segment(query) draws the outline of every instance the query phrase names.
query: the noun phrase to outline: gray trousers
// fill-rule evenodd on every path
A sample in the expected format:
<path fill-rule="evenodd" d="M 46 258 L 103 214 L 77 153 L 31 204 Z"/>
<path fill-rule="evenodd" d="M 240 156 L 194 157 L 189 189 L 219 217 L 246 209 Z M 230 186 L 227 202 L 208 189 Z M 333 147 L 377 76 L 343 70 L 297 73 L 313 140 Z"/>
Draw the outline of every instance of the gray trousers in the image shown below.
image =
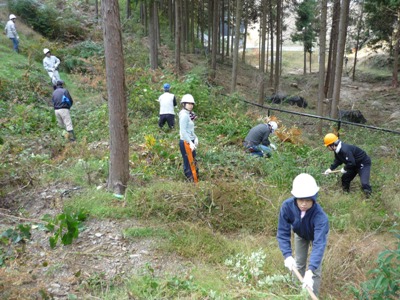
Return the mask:
<path fill-rule="evenodd" d="M 306 240 L 300 237 L 296 234 L 294 234 L 295 253 L 295 257 L 297 268 L 301 275 L 304 277 L 306 269 L 308 253 L 308 251 L 312 243 L 312 241 Z M 313 280 L 314 280 L 313 288 L 314 294 L 318 296 L 321 282 L 322 264 L 322 262 L 319 267 L 314 272 Z"/>

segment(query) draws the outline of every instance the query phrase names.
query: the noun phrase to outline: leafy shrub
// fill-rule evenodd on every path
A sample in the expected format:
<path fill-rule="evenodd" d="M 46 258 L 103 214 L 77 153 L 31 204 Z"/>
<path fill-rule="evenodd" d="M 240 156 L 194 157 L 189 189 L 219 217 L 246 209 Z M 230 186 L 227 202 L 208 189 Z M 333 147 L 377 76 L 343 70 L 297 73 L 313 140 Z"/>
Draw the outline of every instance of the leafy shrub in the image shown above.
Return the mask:
<path fill-rule="evenodd" d="M 396 236 L 398 240 L 397 249 L 393 250 L 386 249 L 379 254 L 377 262 L 378 266 L 368 273 L 373 276 L 371 279 L 365 282 L 361 283 L 360 290 L 352 286 L 352 291 L 356 298 L 362 300 L 367 299 L 367 300 L 390 299 L 399 299 L 400 293 L 400 232 L 396 230 Z"/>
<path fill-rule="evenodd" d="M 74 15 L 70 9 L 65 8 L 61 10 L 49 5 L 43 4 L 35 0 L 8 0 L 8 4 L 9 10 L 14 12 L 17 15 L 36 31 L 40 33 L 44 36 L 51 39 L 58 39 L 67 41 L 84 39 L 86 33 L 82 24 Z"/>

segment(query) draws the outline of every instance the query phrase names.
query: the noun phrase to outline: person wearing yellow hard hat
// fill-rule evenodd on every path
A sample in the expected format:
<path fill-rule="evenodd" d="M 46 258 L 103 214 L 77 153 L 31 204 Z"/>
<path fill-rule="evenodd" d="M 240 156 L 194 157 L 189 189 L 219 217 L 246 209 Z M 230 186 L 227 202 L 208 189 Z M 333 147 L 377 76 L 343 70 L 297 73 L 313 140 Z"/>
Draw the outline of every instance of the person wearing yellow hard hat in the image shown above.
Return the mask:
<path fill-rule="evenodd" d="M 324 144 L 329 150 L 334 152 L 334 161 L 328 169 L 324 172 L 325 176 L 329 174 L 339 166 L 343 164 L 345 166 L 341 169 L 342 177 L 341 179 L 342 183 L 342 187 L 345 192 L 350 192 L 350 182 L 359 174 L 361 182 L 361 186 L 367 198 L 369 198 L 372 192 L 370 181 L 371 160 L 364 150 L 356 146 L 343 143 L 338 137 L 338 136 L 332 133 L 328 133 L 324 138 Z"/>

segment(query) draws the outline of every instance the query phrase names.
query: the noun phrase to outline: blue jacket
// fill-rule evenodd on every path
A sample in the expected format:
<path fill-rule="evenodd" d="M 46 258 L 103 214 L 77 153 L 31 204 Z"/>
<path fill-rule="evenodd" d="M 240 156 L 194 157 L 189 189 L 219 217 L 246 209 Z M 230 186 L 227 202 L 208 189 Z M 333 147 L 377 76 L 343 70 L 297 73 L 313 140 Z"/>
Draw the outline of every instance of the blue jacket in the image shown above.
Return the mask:
<path fill-rule="evenodd" d="M 314 205 L 308 210 L 303 218 L 301 218 L 301 212 L 296 203 L 296 198 L 292 197 L 284 201 L 281 207 L 279 216 L 278 225 L 277 238 L 281 252 L 285 258 L 292 256 L 291 239 L 291 228 L 300 237 L 307 240 L 312 241 L 312 249 L 309 261 L 309 265 L 308 269 L 315 271 L 321 263 L 327 242 L 327 235 L 329 231 L 329 221 L 327 216 L 320 205 L 317 202 L 317 195 L 313 197 Z"/>

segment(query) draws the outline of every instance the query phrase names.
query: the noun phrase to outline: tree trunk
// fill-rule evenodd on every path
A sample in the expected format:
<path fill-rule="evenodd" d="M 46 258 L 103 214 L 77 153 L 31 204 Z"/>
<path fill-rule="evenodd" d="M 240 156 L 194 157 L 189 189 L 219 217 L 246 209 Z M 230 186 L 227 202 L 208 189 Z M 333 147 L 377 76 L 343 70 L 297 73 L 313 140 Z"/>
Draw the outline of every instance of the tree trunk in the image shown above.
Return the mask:
<path fill-rule="evenodd" d="M 319 40 L 319 71 L 318 92 L 317 111 L 317 115 L 322 116 L 323 114 L 323 105 L 325 97 L 324 89 L 325 67 L 326 45 L 326 39 L 327 17 L 327 0 L 322 0 L 321 3 L 320 27 Z M 317 129 L 319 134 L 322 134 L 322 119 L 318 123 Z"/>
<path fill-rule="evenodd" d="M 108 189 L 117 194 L 123 195 L 126 189 L 129 177 L 129 149 L 127 107 L 124 71 L 124 58 L 123 54 L 121 29 L 118 0 L 102 0 L 103 34 L 105 54 L 106 77 L 108 97 L 109 121 L 110 147 L 110 158 L 108 184 Z"/>
<path fill-rule="evenodd" d="M 248 27 L 248 22 L 247 18 L 245 18 L 244 23 L 244 31 L 243 42 L 242 57 L 242 61 L 244 64 L 246 60 L 245 59 L 247 39 Z"/>
<path fill-rule="evenodd" d="M 231 33 L 230 26 L 231 21 L 230 6 L 230 0 L 228 0 L 227 15 L 227 39 L 226 52 L 226 56 L 229 57 L 230 49 L 230 37 Z"/>
<path fill-rule="evenodd" d="M 217 57 L 218 36 L 218 32 L 219 26 L 218 27 L 219 13 L 219 9 L 218 11 L 219 5 L 219 0 L 214 0 L 213 3 L 213 24 L 212 45 L 212 51 L 211 56 L 212 60 L 211 67 L 211 79 L 215 79 L 216 75 Z"/>
<path fill-rule="evenodd" d="M 149 10 L 150 14 L 149 23 L 149 45 L 150 63 L 150 67 L 154 70 L 158 68 L 158 51 L 157 26 L 158 22 L 157 18 L 158 16 L 157 9 L 157 5 L 156 1 L 152 0 L 149 4 Z"/>
<path fill-rule="evenodd" d="M 326 74 L 325 87 L 325 97 L 329 99 L 331 104 L 333 91 L 336 66 L 336 60 L 338 33 L 339 29 L 340 9 L 340 0 L 334 0 L 334 3 L 332 17 L 332 25 L 330 39 L 330 45 L 328 53 L 328 65 Z M 330 116 L 330 105 L 329 108 L 329 112 L 327 112 Z"/>
<path fill-rule="evenodd" d="M 394 36 L 393 40 L 394 44 L 393 61 L 393 68 L 392 83 L 392 87 L 397 88 L 398 86 L 398 68 L 399 64 L 398 62 L 399 56 L 400 36 L 400 10 L 398 10 L 397 13 L 397 28 L 394 29 Z"/>
<path fill-rule="evenodd" d="M 281 34 L 282 28 L 281 24 L 282 6 L 282 0 L 277 0 L 276 17 L 276 22 L 277 26 L 276 29 L 276 41 L 275 62 L 275 74 L 274 87 L 274 91 L 276 94 L 279 90 L 280 80 L 280 59 L 281 39 Z"/>
<path fill-rule="evenodd" d="M 95 17 L 97 21 L 99 18 L 99 7 L 98 0 L 95 0 Z"/>
<path fill-rule="evenodd" d="M 231 93 L 234 93 L 236 89 L 237 77 L 239 49 L 240 31 L 240 27 L 241 17 L 242 7 L 241 0 L 237 0 L 236 11 L 235 35 L 235 39 L 233 55 L 232 79 L 231 84 Z"/>
<path fill-rule="evenodd" d="M 272 8 L 273 8 L 272 4 L 272 0 L 269 0 L 269 8 L 270 34 L 270 44 L 271 42 L 270 49 L 270 67 L 269 86 L 272 87 L 274 86 L 274 39 L 274 16 Z"/>
<path fill-rule="evenodd" d="M 181 47 L 180 49 L 181 41 L 181 37 L 180 12 L 180 0 L 175 0 L 175 72 L 178 76 L 180 73 L 180 65 Z"/>
<path fill-rule="evenodd" d="M 221 2 L 221 17 L 220 15 L 221 23 L 220 35 L 221 37 L 221 58 L 221 63 L 224 63 L 225 51 L 225 19 L 224 21 L 225 15 L 225 1 L 223 0 Z"/>
<path fill-rule="evenodd" d="M 352 77 L 352 81 L 356 80 L 355 79 L 355 76 L 357 60 L 358 52 L 360 45 L 360 36 L 362 28 L 363 15 L 364 9 L 364 2 L 362 2 L 361 5 L 361 10 L 359 19 L 357 25 L 357 32 L 356 43 L 354 59 L 353 64 Z"/>
<path fill-rule="evenodd" d="M 126 16 L 128 20 L 131 16 L 131 2 L 130 0 L 126 0 Z"/>
<path fill-rule="evenodd" d="M 260 27 L 261 25 L 261 33 L 260 37 L 261 41 L 260 57 L 259 62 L 259 71 L 260 75 L 259 80 L 260 80 L 259 85 L 258 102 L 261 106 L 262 105 L 264 104 L 265 94 L 265 64 L 266 42 L 267 20 L 267 11 L 266 7 L 267 5 L 266 1 L 262 1 L 261 3 L 262 7 L 262 11 L 261 22 Z"/>
<path fill-rule="evenodd" d="M 340 97 L 341 81 L 342 74 L 343 68 L 343 62 L 345 47 L 347 31 L 347 26 L 348 22 L 347 21 L 349 12 L 349 8 L 350 0 L 343 0 L 342 5 L 340 17 L 339 31 L 338 46 L 337 56 L 336 61 L 337 61 L 335 73 L 335 81 L 333 89 L 332 103 L 331 110 L 331 114 L 332 118 L 338 118 L 338 109 Z"/>
<path fill-rule="evenodd" d="M 169 27 L 170 33 L 172 38 L 174 34 L 174 20 L 173 15 L 174 11 L 173 6 L 173 2 L 172 0 L 168 0 L 168 17 Z"/>
<path fill-rule="evenodd" d="M 208 36 L 208 41 L 207 52 L 210 53 L 211 53 L 211 45 L 212 35 L 213 29 L 212 31 L 213 25 L 213 0 L 208 0 L 207 14 L 208 16 L 208 32 L 207 30 Z"/>

